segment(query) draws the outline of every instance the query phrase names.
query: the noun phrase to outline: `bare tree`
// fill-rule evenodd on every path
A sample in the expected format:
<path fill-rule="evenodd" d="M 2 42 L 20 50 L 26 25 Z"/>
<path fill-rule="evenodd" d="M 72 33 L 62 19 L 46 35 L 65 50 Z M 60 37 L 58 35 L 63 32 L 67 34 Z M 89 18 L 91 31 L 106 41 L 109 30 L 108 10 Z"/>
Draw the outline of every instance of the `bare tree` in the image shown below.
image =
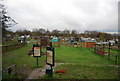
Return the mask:
<path fill-rule="evenodd" d="M 46 30 L 42 28 L 39 29 L 40 34 L 45 34 L 46 32 Z"/>
<path fill-rule="evenodd" d="M 34 28 L 32 31 L 32 35 L 35 36 L 39 36 L 40 35 L 39 30 L 40 29 Z"/>
<path fill-rule="evenodd" d="M 0 3 L 0 29 L 2 29 L 2 38 L 6 38 L 6 32 L 7 32 L 6 28 L 11 27 L 17 24 L 17 22 L 11 18 L 11 17 L 7 15 L 6 8 L 4 4 Z"/>
<path fill-rule="evenodd" d="M 54 35 L 58 35 L 61 34 L 61 31 L 56 29 L 52 31 L 53 36 Z"/>
<path fill-rule="evenodd" d="M 70 30 L 65 29 L 63 32 L 65 34 L 70 34 Z"/>
<path fill-rule="evenodd" d="M 66 37 L 70 36 L 70 30 L 65 29 L 63 32 L 63 36 L 67 36 Z"/>
<path fill-rule="evenodd" d="M 25 29 L 21 30 L 17 30 L 15 33 L 20 36 L 22 35 L 26 36 L 24 35 L 31 35 L 31 32 L 29 30 Z"/>
<path fill-rule="evenodd" d="M 5 6 L 2 4 L 0 4 L 0 21 L 3 28 L 6 28 L 11 27 L 17 24 L 18 23 L 9 16 L 7 14 Z"/>
<path fill-rule="evenodd" d="M 77 34 L 77 31 L 76 30 L 72 30 L 71 34 Z"/>

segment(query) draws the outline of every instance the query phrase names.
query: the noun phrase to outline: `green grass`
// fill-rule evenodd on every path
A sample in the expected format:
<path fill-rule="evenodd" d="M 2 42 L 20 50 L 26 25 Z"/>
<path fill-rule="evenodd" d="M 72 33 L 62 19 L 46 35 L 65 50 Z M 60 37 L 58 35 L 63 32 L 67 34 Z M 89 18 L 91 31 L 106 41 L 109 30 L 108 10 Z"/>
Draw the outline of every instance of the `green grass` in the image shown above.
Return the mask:
<path fill-rule="evenodd" d="M 108 67 L 108 65 L 114 65 L 114 62 L 110 60 L 107 60 L 106 57 L 100 55 L 95 53 L 91 50 L 86 48 L 78 47 L 69 47 L 64 46 L 60 47 L 55 47 L 55 62 L 62 63 L 73 63 L 69 65 L 62 64 L 64 65 L 57 66 L 55 69 L 55 71 L 66 68 L 67 69 L 65 74 L 58 74 L 54 73 L 54 79 L 86 79 L 84 78 L 91 79 L 113 79 L 117 78 L 117 68 L 113 67 Z M 27 77 L 36 67 L 36 58 L 33 57 L 29 55 L 27 55 L 30 49 L 32 48 L 33 44 L 27 44 L 27 45 L 22 48 L 21 48 L 7 52 L 6 52 L 2 54 L 3 58 L 2 60 L 3 66 L 1 67 L 6 68 L 9 66 L 13 64 L 17 64 L 17 68 L 18 76 L 19 79 L 23 79 Z M 43 67 L 46 63 L 46 57 L 45 55 L 39 58 L 39 67 Z M 8 76 L 8 74 L 4 73 L 3 74 L 3 78 L 7 78 Z M 44 47 L 42 51 L 44 52 L 46 51 Z M 11 78 L 16 78 L 13 76 L 11 76 Z M 48 78 L 46 76 L 42 78 Z M 34 41 L 33 39 L 32 41 Z"/>
<path fill-rule="evenodd" d="M 9 42 L 5 42 L 2 46 L 14 45 L 15 44 L 20 44 L 20 43 L 13 41 L 7 41 Z"/>
<path fill-rule="evenodd" d="M 110 53 L 116 55 L 118 55 L 118 53 L 120 50 L 110 49 Z M 105 49 L 106 52 L 108 52 L 108 49 Z"/>
<path fill-rule="evenodd" d="M 13 40 L 11 41 L 3 41 L 2 46 L 13 45 L 14 44 L 18 44 L 17 37 L 13 37 Z"/>
<path fill-rule="evenodd" d="M 93 64 L 97 64 L 106 65 L 113 64 L 113 62 L 105 59 L 104 56 L 102 56 L 93 52 L 94 51 L 85 48 L 79 47 L 73 48 L 75 47 L 62 47 L 58 48 L 55 48 L 55 60 L 58 60 L 58 62 L 67 63 L 79 63 L 84 65 Z"/>
<path fill-rule="evenodd" d="M 114 67 L 99 66 L 94 66 L 80 65 L 75 65 L 70 64 L 66 65 L 61 65 L 54 70 L 60 70 L 66 68 L 66 72 L 64 74 L 60 74 L 54 73 L 54 79 L 117 79 L 118 77 L 117 78 L 118 73 L 117 75 L 118 68 Z"/>
<path fill-rule="evenodd" d="M 27 45 L 22 48 L 21 48 L 7 52 L 3 53 L 2 56 L 3 57 L 2 60 L 3 66 L 1 67 L 6 68 L 14 64 L 17 64 L 17 69 L 19 74 L 19 71 L 21 75 L 24 74 L 25 76 L 23 78 L 27 77 L 29 74 L 30 72 L 31 74 L 31 72 L 35 67 L 36 69 L 37 64 L 36 66 L 36 58 L 29 55 L 27 55 L 29 51 L 32 47 L 34 45 L 30 44 Z M 47 57 L 43 56 L 39 58 L 39 67 L 43 67 L 45 64 L 45 58 Z"/>
<path fill-rule="evenodd" d="M 71 64 L 63 64 L 59 66 L 58 65 L 55 69 L 55 71 L 58 71 L 62 69 L 66 69 L 66 73 L 64 74 L 60 73 L 58 74 L 54 73 L 54 77 L 50 78 L 52 79 L 115 79 L 119 78 L 117 76 L 118 68 L 116 67 L 111 67 L 108 65 L 114 65 L 114 62 L 110 60 L 107 60 L 106 57 L 103 56 L 95 53 L 91 50 L 87 48 L 77 47 L 76 48 L 72 47 L 68 47 L 62 46 L 64 47 L 56 47 L 55 50 L 55 58 L 56 62 L 63 63 L 73 63 Z M 42 78 L 44 79 L 50 79 L 49 77 L 45 76 L 45 77 Z"/>
<path fill-rule="evenodd" d="M 119 55 L 118 57 L 119 54 L 118 54 L 120 51 L 120 50 L 110 49 L 110 54 L 109 58 L 114 61 L 116 60 L 116 54 L 117 56 L 117 62 L 119 58 L 118 59 Z M 105 49 L 105 52 L 108 52 L 108 49 Z M 107 55 L 106 57 L 108 57 Z M 114 56 L 113 57 L 113 55 L 114 55 Z"/>
<path fill-rule="evenodd" d="M 12 41 L 7 41 L 3 43 L 2 42 L 2 46 L 14 45 L 15 44 L 20 44 L 20 42 L 18 42 L 18 37 L 16 36 L 15 38 L 14 36 Z M 33 41 L 29 38 L 26 38 L 26 41 Z"/>

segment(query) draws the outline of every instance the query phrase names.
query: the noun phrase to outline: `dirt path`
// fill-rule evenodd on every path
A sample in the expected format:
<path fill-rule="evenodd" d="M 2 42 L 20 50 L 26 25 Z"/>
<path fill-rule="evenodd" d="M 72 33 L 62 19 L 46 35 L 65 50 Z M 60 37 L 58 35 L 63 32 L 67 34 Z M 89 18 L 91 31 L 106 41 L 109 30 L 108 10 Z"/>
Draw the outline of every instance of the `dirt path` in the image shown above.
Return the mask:
<path fill-rule="evenodd" d="M 25 81 L 27 81 L 31 79 L 38 79 L 46 74 L 46 68 L 50 66 L 46 65 L 42 68 L 38 68 L 34 69 L 32 73 L 28 76 L 28 79 L 27 77 Z"/>
<path fill-rule="evenodd" d="M 28 79 L 27 77 L 25 81 L 27 81 L 31 79 L 39 79 L 39 78 L 44 76 L 46 73 L 46 69 L 51 66 L 47 65 L 46 65 L 42 68 L 38 68 L 34 69 L 32 73 L 28 76 Z M 54 65 L 53 69 L 57 66 L 61 64 L 58 63 L 55 63 L 55 67 Z"/>
<path fill-rule="evenodd" d="M 27 81 L 31 79 L 39 79 L 39 78 L 44 76 L 46 73 L 46 71 L 47 67 L 51 67 L 48 65 L 46 65 L 42 68 L 38 68 L 34 69 L 32 73 L 28 76 L 28 79 L 27 77 L 25 81 Z M 54 65 L 53 69 L 57 66 L 61 64 L 69 64 L 67 63 L 55 63 L 55 67 Z"/>

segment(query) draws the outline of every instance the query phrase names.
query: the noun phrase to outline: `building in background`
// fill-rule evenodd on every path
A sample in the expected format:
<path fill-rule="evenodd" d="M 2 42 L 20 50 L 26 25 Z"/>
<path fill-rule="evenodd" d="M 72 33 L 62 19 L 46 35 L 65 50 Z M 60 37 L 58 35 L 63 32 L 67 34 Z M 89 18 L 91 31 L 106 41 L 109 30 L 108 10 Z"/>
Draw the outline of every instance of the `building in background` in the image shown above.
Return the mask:
<path fill-rule="evenodd" d="M 94 48 L 95 44 L 95 41 L 85 41 L 85 48 L 92 47 L 90 48 Z"/>

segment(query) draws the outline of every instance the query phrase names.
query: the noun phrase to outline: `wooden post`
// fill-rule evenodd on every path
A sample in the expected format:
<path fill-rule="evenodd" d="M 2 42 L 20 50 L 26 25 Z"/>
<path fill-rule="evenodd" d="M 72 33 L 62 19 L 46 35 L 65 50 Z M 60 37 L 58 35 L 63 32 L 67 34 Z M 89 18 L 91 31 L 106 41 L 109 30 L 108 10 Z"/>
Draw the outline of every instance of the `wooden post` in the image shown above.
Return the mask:
<path fill-rule="evenodd" d="M 103 48 L 104 50 L 105 46 L 103 43 Z"/>
<path fill-rule="evenodd" d="M 116 54 L 115 60 L 115 64 L 117 64 L 117 56 Z"/>
<path fill-rule="evenodd" d="M 38 66 L 38 56 L 37 58 L 37 68 Z"/>
<path fill-rule="evenodd" d="M 15 65 L 15 73 L 17 79 L 17 65 Z"/>
<path fill-rule="evenodd" d="M 111 45 L 109 41 L 109 43 L 108 54 L 108 59 L 109 61 L 110 53 L 110 45 Z"/>
<path fill-rule="evenodd" d="M 96 43 L 94 47 L 94 53 L 96 49 Z"/>

